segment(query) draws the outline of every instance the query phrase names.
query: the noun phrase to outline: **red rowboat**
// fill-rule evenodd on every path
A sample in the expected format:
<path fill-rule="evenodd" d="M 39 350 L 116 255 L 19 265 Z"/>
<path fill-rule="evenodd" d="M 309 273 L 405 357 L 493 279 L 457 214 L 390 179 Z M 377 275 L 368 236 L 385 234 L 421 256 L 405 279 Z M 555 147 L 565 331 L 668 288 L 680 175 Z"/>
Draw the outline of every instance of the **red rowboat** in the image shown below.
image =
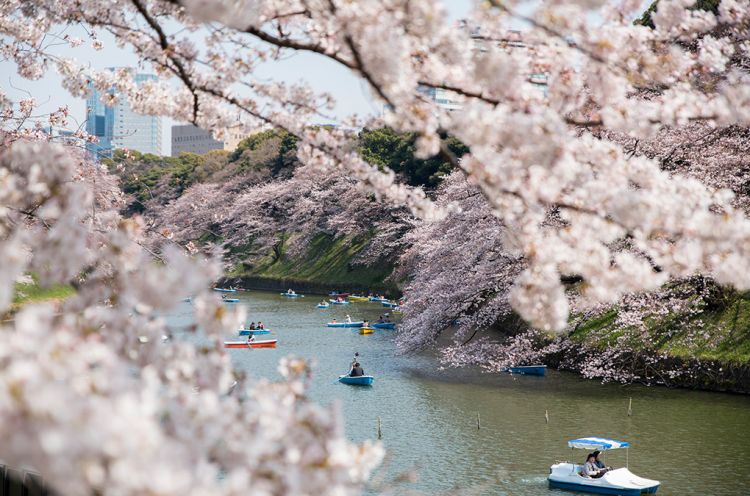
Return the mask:
<path fill-rule="evenodd" d="M 224 348 L 276 348 L 277 340 L 273 339 L 269 340 L 243 341 L 224 341 Z"/>

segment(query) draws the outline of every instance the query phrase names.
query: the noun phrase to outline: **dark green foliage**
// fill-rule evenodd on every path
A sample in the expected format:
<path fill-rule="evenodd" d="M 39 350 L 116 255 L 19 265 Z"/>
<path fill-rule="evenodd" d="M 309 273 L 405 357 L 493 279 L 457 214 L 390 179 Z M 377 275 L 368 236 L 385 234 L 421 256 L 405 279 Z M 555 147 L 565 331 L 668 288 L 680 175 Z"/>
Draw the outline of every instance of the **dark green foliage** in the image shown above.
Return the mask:
<path fill-rule="evenodd" d="M 390 128 L 385 127 L 371 130 L 363 130 L 360 134 L 360 152 L 363 158 L 374 165 L 390 168 L 398 174 L 403 175 L 407 183 L 415 186 L 419 185 L 433 187 L 438 185 L 444 176 L 452 171 L 453 167 L 448 161 L 438 156 L 423 160 L 415 157 L 417 135 L 413 133 L 399 133 Z M 461 142 L 454 138 L 448 136 L 445 141 L 451 151 L 459 157 L 469 151 Z"/>
<path fill-rule="evenodd" d="M 654 12 L 656 12 L 658 5 L 658 0 L 655 0 L 649 7 L 642 15 L 642 16 L 634 21 L 635 24 L 646 26 L 651 28 L 655 27 L 651 17 Z M 720 0 L 697 0 L 693 8 L 694 9 L 709 11 L 715 14 L 718 14 L 718 7 L 720 3 Z"/>
<path fill-rule="evenodd" d="M 239 173 L 260 168 L 270 168 L 274 176 L 278 175 L 285 168 L 293 169 L 297 162 L 296 155 L 297 137 L 285 131 L 279 130 L 267 130 L 252 135 L 241 141 L 237 147 L 229 156 L 229 163 L 236 163 Z"/>

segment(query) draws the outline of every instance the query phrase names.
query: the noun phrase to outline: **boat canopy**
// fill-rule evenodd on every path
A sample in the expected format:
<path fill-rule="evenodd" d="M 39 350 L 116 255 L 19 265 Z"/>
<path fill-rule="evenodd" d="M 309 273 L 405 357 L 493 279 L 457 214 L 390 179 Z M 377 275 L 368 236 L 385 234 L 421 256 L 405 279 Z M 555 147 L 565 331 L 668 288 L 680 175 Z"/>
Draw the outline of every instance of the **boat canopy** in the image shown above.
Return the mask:
<path fill-rule="evenodd" d="M 625 448 L 630 447 L 628 442 L 596 437 L 586 437 L 568 441 L 568 446 L 573 448 L 604 451 L 605 450 Z"/>

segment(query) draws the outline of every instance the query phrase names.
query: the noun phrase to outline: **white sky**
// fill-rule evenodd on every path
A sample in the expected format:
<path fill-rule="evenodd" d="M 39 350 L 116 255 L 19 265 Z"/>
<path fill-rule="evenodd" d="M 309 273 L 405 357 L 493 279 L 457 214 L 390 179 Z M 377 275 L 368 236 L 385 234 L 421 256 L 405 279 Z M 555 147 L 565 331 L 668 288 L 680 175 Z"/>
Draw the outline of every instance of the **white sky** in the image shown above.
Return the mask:
<path fill-rule="evenodd" d="M 380 112 L 380 105 L 373 101 L 365 84 L 347 69 L 336 63 L 316 54 L 298 53 L 284 60 L 268 64 L 268 76 L 288 83 L 306 81 L 315 91 L 332 93 L 337 103 L 332 115 L 337 118 L 355 114 L 375 114 Z M 40 103 L 38 114 L 46 114 L 63 105 L 68 105 L 71 111 L 70 129 L 85 125 L 85 99 L 72 97 L 61 85 L 61 78 L 52 69 L 40 80 L 30 81 L 18 76 L 14 61 L 2 60 L 0 64 L 0 88 L 12 100 L 16 101 L 31 95 Z M 87 45 L 71 48 L 59 47 L 56 53 L 62 56 L 74 57 L 96 69 L 102 69 L 107 67 L 136 66 L 139 60 L 132 50 L 118 48 L 112 36 L 104 32 L 98 32 L 98 37 L 104 44 L 104 49 L 97 51 Z M 456 19 L 467 16 L 470 6 L 470 0 L 445 0 L 445 4 L 449 11 L 450 17 Z M 162 153 L 168 155 L 171 147 L 171 119 L 163 119 Z M 86 40 L 85 32 L 80 27 L 69 27 L 65 32 L 71 36 Z M 149 67 L 141 67 L 141 72 L 152 72 Z"/>

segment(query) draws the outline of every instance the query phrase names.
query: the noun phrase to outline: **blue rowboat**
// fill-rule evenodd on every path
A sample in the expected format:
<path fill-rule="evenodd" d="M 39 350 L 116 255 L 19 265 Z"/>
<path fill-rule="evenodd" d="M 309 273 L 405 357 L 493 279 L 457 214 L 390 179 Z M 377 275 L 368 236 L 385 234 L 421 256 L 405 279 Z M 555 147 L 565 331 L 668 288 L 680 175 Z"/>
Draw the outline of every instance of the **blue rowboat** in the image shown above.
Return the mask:
<path fill-rule="evenodd" d="M 339 301 L 331 299 L 329 299 L 329 303 L 331 304 L 338 305 L 342 305 L 349 304 L 350 302 L 345 300 Z"/>
<path fill-rule="evenodd" d="M 369 301 L 374 302 L 382 302 L 387 301 L 387 299 L 383 297 L 369 297 Z"/>
<path fill-rule="evenodd" d="M 271 331 L 268 329 L 260 329 L 254 330 L 243 329 L 239 330 L 239 336 L 254 335 L 260 335 L 269 334 Z"/>
<path fill-rule="evenodd" d="M 213 288 L 213 291 L 228 293 L 233 293 L 237 291 L 236 289 L 226 288 Z"/>
<path fill-rule="evenodd" d="M 318 303 L 317 308 L 328 308 L 331 306 L 328 304 L 319 304 Z"/>
<path fill-rule="evenodd" d="M 375 323 L 371 324 L 371 327 L 378 329 L 395 329 L 395 323 L 383 322 L 379 323 Z"/>
<path fill-rule="evenodd" d="M 398 304 L 393 302 L 386 301 L 382 301 L 382 306 L 386 307 L 387 308 L 393 308 L 397 306 L 398 306 Z"/>
<path fill-rule="evenodd" d="M 372 386 L 374 379 L 372 376 L 362 376 L 352 377 L 348 375 L 339 376 L 339 382 L 346 384 L 352 385 L 367 386 Z"/>
<path fill-rule="evenodd" d="M 512 374 L 523 375 L 529 375 L 544 376 L 546 372 L 546 365 L 533 365 L 529 366 L 524 366 L 510 367 L 505 371 Z"/>
<path fill-rule="evenodd" d="M 327 327 L 334 327 L 338 328 L 347 327 L 363 327 L 364 325 L 364 321 L 359 321 L 355 322 L 335 322 L 327 323 Z"/>
<path fill-rule="evenodd" d="M 226 298 L 222 299 L 222 302 L 227 303 L 236 303 L 240 301 L 239 299 L 235 298 Z"/>
<path fill-rule="evenodd" d="M 293 293 L 284 292 L 279 294 L 285 297 L 292 298 L 303 297 L 304 295 Z"/>

